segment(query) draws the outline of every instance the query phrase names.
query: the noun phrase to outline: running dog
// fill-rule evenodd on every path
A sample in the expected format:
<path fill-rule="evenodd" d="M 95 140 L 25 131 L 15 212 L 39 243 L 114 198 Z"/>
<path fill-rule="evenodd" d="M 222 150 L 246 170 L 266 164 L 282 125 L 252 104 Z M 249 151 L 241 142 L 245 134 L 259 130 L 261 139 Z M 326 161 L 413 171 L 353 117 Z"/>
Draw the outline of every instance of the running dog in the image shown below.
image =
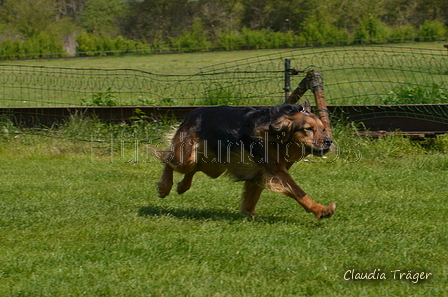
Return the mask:
<path fill-rule="evenodd" d="M 177 185 L 177 192 L 181 194 L 190 189 L 195 172 L 201 171 L 212 178 L 217 178 L 225 172 L 239 181 L 244 181 L 244 187 L 242 195 L 241 212 L 246 215 L 255 215 L 255 207 L 264 188 L 272 191 L 282 193 L 296 200 L 307 212 L 311 212 L 318 219 L 331 217 L 335 210 L 335 203 L 325 206 L 314 202 L 296 183 L 288 172 L 292 165 L 310 154 L 322 156 L 330 150 L 332 145 L 332 139 L 326 134 L 324 126 L 317 116 L 311 113 L 308 106 L 288 104 L 283 104 L 278 106 L 255 109 L 224 106 L 198 108 L 189 114 L 177 130 L 171 141 L 170 150 L 158 154 L 164 165 L 161 179 L 157 184 L 159 197 L 163 198 L 169 194 L 173 185 L 173 170 L 185 175 Z"/>

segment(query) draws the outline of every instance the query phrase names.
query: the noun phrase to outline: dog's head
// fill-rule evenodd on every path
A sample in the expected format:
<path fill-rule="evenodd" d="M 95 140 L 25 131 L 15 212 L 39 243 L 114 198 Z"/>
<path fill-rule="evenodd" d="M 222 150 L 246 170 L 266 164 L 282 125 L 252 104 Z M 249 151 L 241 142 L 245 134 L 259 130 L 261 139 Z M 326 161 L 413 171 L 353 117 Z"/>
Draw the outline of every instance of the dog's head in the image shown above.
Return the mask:
<path fill-rule="evenodd" d="M 301 111 L 299 112 L 294 112 L 281 116 L 270 123 L 268 132 L 269 136 L 269 140 L 288 145 L 302 148 L 306 154 L 323 155 L 330 150 L 333 142 L 331 138 L 326 134 L 324 125 L 320 119 L 315 115 L 306 111 Z"/>

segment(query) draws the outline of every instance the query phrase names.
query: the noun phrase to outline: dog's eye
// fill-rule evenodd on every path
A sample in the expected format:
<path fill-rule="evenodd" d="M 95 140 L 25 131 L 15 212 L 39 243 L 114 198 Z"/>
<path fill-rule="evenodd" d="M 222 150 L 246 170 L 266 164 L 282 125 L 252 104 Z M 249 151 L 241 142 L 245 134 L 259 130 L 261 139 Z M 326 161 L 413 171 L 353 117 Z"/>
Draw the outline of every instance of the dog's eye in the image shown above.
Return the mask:
<path fill-rule="evenodd" d="M 315 130 L 311 127 L 307 127 L 306 129 L 305 127 L 305 130 L 313 132 Z"/>

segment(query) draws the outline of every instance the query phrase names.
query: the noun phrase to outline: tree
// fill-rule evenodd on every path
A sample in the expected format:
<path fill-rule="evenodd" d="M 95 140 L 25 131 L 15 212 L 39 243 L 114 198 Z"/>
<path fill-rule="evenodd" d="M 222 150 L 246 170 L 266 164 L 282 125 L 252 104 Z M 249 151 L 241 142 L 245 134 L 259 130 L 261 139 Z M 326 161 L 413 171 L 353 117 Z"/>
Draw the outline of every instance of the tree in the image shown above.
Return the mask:
<path fill-rule="evenodd" d="M 46 30 L 50 25 L 56 21 L 56 6 L 54 0 L 35 0 L 31 1 L 27 0 L 5 0 L 0 10 L 0 15 L 7 25 L 16 30 L 24 36 L 29 37 L 34 36 L 41 32 Z"/>
<path fill-rule="evenodd" d="M 117 35 L 119 30 L 117 21 L 119 17 L 121 17 L 125 9 L 125 7 L 121 0 L 88 0 L 85 5 L 84 9 L 81 14 L 80 19 L 80 25 L 87 30 L 87 32 L 96 34 L 100 36 L 113 35 Z"/>
<path fill-rule="evenodd" d="M 267 29 L 275 31 L 283 31 L 298 30 L 308 14 L 316 5 L 304 0 L 244 0 L 244 4 L 246 8 L 242 21 L 242 25 L 252 29 Z"/>
<path fill-rule="evenodd" d="M 208 35 L 212 40 L 216 40 L 221 32 L 236 30 L 240 27 L 241 16 L 244 11 L 244 7 L 240 0 L 202 0 L 198 3 L 199 8 L 194 15 L 200 19 L 204 27 L 204 33 Z"/>
<path fill-rule="evenodd" d="M 57 4 L 57 10 L 59 17 L 63 18 L 67 17 L 71 19 L 75 22 L 79 22 L 81 14 L 84 8 L 85 4 L 88 0 L 54 0 Z"/>
<path fill-rule="evenodd" d="M 189 28 L 193 22 L 195 11 L 197 11 L 197 2 L 188 0 L 134 0 L 129 3 L 129 8 L 128 13 L 123 20 L 122 29 L 126 37 L 133 39 L 142 39 L 148 42 L 152 42 L 156 40 L 161 40 L 168 41 L 170 37 L 175 37 L 181 34 L 185 28 Z"/>

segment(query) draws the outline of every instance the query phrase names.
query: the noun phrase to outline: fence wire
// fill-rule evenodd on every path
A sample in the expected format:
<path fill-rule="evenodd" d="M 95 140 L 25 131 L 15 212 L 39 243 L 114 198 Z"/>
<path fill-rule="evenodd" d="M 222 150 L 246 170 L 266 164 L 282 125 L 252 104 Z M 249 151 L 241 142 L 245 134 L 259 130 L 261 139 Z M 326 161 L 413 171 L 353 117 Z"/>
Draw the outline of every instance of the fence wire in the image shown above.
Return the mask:
<path fill-rule="evenodd" d="M 153 73 L 131 69 L 87 69 L 8 65 L 0 65 L 0 108 L 36 108 L 24 116 L 39 118 L 45 117 L 52 107 L 113 106 L 186 106 L 211 105 L 275 105 L 283 102 L 285 95 L 285 59 L 290 59 L 290 67 L 299 70 L 299 75 L 290 77 L 292 90 L 299 84 L 308 70 L 318 70 L 324 78 L 324 93 L 327 104 L 342 108 L 333 109 L 333 116 L 363 121 L 393 116 L 411 119 L 421 119 L 425 113 L 425 121 L 439 124 L 448 125 L 448 105 L 440 106 L 433 106 L 429 104 L 448 104 L 448 51 L 439 50 L 378 46 L 348 46 L 338 47 L 306 48 L 286 51 L 223 63 L 201 68 L 195 75 L 170 75 Z M 420 109 L 403 107 L 410 104 L 423 104 Z M 304 96 L 313 104 L 314 96 L 310 92 Z"/>
<path fill-rule="evenodd" d="M 297 49 L 224 63 L 201 68 L 198 73 L 191 75 L 169 75 L 152 73 L 133 69 L 86 69 L 7 65 L 0 65 L 0 107 L 48 107 L 102 105 L 141 106 L 185 106 L 226 104 L 231 105 L 270 105 L 282 102 L 284 95 L 284 59 L 289 58 L 291 62 L 291 67 L 302 71 L 313 69 L 320 71 L 324 77 L 325 89 L 325 97 L 329 105 L 370 105 L 395 104 L 448 103 L 447 79 L 448 75 L 448 54 L 446 50 L 432 50 L 377 46 L 335 47 Z M 301 74 L 292 79 L 292 88 L 303 78 Z"/>

